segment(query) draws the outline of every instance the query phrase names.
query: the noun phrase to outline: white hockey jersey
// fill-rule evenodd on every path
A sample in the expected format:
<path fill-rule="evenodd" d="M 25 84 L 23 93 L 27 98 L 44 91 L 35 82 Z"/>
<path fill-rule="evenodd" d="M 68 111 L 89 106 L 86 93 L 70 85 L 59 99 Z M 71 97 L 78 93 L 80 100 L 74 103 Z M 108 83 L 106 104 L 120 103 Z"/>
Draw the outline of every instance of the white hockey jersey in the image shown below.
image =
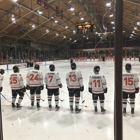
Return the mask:
<path fill-rule="evenodd" d="M 70 88 L 79 88 L 83 86 L 83 80 L 82 75 L 80 71 L 73 70 L 71 71 L 66 75 L 66 79 L 67 87 Z"/>
<path fill-rule="evenodd" d="M 139 79 L 137 75 L 138 74 L 127 73 L 125 74 L 123 74 L 122 79 L 123 87 L 122 88 L 124 89 L 121 89 L 125 92 L 129 92 L 127 93 L 131 92 L 135 92 L 135 88 L 138 88 L 139 87 L 138 83 L 139 85 Z"/>
<path fill-rule="evenodd" d="M 33 71 L 29 71 L 27 74 L 26 79 L 26 84 L 30 86 L 31 87 L 38 87 L 42 85 L 43 85 L 43 74 L 37 70 L 31 70 Z"/>
<path fill-rule="evenodd" d="M 16 90 L 24 88 L 24 85 L 22 75 L 19 73 L 14 73 L 12 74 L 11 74 L 9 79 L 9 83 L 11 87 L 11 89 Z"/>
<path fill-rule="evenodd" d="M 0 87 L 2 87 L 2 83 L 4 78 L 4 76 L 0 74 Z"/>
<path fill-rule="evenodd" d="M 96 74 L 94 75 L 89 77 L 89 88 L 92 88 L 92 93 L 98 94 L 103 93 L 104 93 L 104 89 L 105 89 L 107 84 L 106 81 L 105 77 L 102 75 Z"/>
<path fill-rule="evenodd" d="M 60 87 L 57 85 L 61 84 L 61 80 L 58 73 L 50 72 L 51 73 L 46 73 L 45 76 L 45 84 L 46 84 L 48 89 L 56 89 Z"/>

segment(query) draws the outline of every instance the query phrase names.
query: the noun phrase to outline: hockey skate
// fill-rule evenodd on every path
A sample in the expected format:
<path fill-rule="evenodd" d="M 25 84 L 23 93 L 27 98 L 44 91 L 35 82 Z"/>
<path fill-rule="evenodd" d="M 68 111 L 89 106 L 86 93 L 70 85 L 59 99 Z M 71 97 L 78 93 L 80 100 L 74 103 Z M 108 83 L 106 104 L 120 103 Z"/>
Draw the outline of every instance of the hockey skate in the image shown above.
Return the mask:
<path fill-rule="evenodd" d="M 76 107 L 75 109 L 75 113 L 80 113 L 81 111 L 82 110 Z"/>
<path fill-rule="evenodd" d="M 94 109 L 95 114 L 96 114 L 98 110 L 96 105 Z"/>
<path fill-rule="evenodd" d="M 49 105 L 49 109 L 51 112 L 52 108 L 52 105 Z"/>
<path fill-rule="evenodd" d="M 134 108 L 131 108 L 131 113 L 132 117 L 133 117 L 135 113 L 134 112 Z"/>
<path fill-rule="evenodd" d="M 101 108 L 101 113 L 104 114 L 105 114 L 106 110 L 102 107 Z"/>
<path fill-rule="evenodd" d="M 37 103 L 37 109 L 39 110 L 40 109 L 40 105 L 38 101 Z"/>
<path fill-rule="evenodd" d="M 12 108 L 15 109 L 16 105 L 15 107 L 15 103 L 12 103 Z"/>
<path fill-rule="evenodd" d="M 58 105 L 56 105 L 55 109 L 57 112 L 60 108 Z"/>
<path fill-rule="evenodd" d="M 126 108 L 123 108 L 123 115 L 126 116 Z"/>
<path fill-rule="evenodd" d="M 21 109 L 23 107 L 19 105 L 21 104 L 19 104 L 17 102 L 16 106 L 17 104 L 17 109 Z"/>
<path fill-rule="evenodd" d="M 31 105 L 33 108 L 34 104 L 34 101 L 31 101 Z"/>
<path fill-rule="evenodd" d="M 70 111 L 73 112 L 73 106 L 71 104 L 70 109 Z"/>

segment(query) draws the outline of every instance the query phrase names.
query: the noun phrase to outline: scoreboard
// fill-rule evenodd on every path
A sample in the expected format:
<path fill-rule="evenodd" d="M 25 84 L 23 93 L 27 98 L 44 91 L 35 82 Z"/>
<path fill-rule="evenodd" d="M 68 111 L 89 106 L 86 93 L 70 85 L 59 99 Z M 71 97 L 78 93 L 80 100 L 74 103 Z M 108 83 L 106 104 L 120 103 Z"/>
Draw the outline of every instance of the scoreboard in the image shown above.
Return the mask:
<path fill-rule="evenodd" d="M 88 24 L 90 23 L 86 24 L 77 24 L 76 28 L 77 34 L 91 34 L 95 33 L 96 27 L 94 24 Z"/>

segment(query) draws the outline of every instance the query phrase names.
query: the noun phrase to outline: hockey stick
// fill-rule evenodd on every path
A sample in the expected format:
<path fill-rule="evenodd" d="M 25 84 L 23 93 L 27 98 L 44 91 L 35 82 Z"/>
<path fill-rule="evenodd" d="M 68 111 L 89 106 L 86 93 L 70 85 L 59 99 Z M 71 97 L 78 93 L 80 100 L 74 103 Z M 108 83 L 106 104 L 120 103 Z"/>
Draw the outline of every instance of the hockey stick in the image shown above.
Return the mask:
<path fill-rule="evenodd" d="M 3 97 L 3 98 L 9 102 L 13 102 L 11 101 L 10 101 L 1 93 L 0 93 Z"/>
<path fill-rule="evenodd" d="M 83 92 L 80 92 L 82 104 L 86 101 L 84 100 L 83 99 Z"/>

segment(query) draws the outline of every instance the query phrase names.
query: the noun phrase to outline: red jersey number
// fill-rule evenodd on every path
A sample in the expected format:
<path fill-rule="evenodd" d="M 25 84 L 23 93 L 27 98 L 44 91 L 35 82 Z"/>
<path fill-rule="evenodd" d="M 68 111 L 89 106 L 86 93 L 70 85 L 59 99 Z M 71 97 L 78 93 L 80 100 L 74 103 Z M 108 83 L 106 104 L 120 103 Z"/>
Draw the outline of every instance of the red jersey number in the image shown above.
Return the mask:
<path fill-rule="evenodd" d="M 101 85 L 101 80 L 93 80 L 94 86 L 95 87 L 100 87 Z"/>
<path fill-rule="evenodd" d="M 127 77 L 124 78 L 125 84 L 126 85 L 132 86 L 134 83 L 133 78 Z"/>
<path fill-rule="evenodd" d="M 76 82 L 77 78 L 76 80 L 76 75 L 74 73 L 73 75 L 69 75 L 70 81 L 72 82 Z"/>
<path fill-rule="evenodd" d="M 11 77 L 10 80 L 10 84 L 17 84 L 17 77 Z"/>
<path fill-rule="evenodd" d="M 53 77 L 52 75 L 49 75 L 49 81 L 51 84 Z"/>
<path fill-rule="evenodd" d="M 38 73 L 37 75 L 31 74 L 30 76 L 30 80 L 33 81 L 38 81 L 39 80 L 38 77 Z"/>

